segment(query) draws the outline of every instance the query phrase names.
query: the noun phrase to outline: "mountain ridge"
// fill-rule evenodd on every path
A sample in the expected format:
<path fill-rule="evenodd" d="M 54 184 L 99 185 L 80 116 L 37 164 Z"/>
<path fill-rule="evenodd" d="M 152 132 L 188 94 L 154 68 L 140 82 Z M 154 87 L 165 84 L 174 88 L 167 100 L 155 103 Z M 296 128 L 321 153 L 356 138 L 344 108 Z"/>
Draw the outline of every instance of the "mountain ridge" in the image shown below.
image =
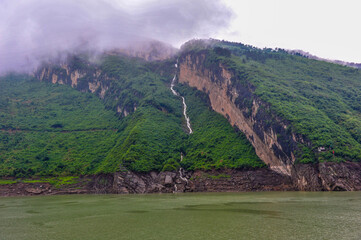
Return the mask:
<path fill-rule="evenodd" d="M 361 124 L 357 119 L 361 109 L 357 101 L 359 94 L 357 87 L 360 82 L 360 72 L 355 69 L 338 66 L 294 56 L 283 50 L 259 49 L 244 44 L 213 40 L 193 40 L 183 45 L 178 55 L 161 60 L 148 61 L 153 59 L 140 54 L 130 58 L 126 53 L 113 52 L 103 55 L 96 61 L 90 61 L 86 55 L 70 56 L 67 63 L 58 64 L 50 62 L 33 75 L 40 81 L 58 85 L 68 85 L 79 91 L 96 95 L 102 102 L 107 110 L 117 113 L 120 123 L 117 128 L 117 136 L 106 156 L 99 161 L 93 170 L 83 173 L 108 174 L 124 169 L 135 172 L 165 171 L 176 171 L 181 167 L 189 171 L 219 169 L 256 169 L 268 166 L 279 173 L 291 177 L 297 189 L 310 190 L 324 189 L 331 190 L 338 188 L 348 190 L 357 189 L 359 180 L 348 177 L 340 183 L 340 178 L 344 178 L 347 171 L 352 172 L 353 165 L 338 165 L 345 170 L 338 173 L 334 168 L 325 168 L 323 162 L 335 162 L 354 161 L 356 165 L 361 161 L 359 144 Z M 185 133 L 186 123 L 182 113 L 182 103 L 169 89 L 175 72 L 177 77 L 176 91 L 185 97 L 194 134 L 190 136 Z M 326 175 L 336 173 L 330 181 L 314 175 L 321 171 Z M 55 123 L 52 125 L 62 127 L 62 123 Z M 179 69 L 173 66 L 178 61 Z M 57 170 L 56 174 L 62 174 L 62 170 Z M 3 166 L 9 160 L 3 159 Z M 28 173 L 36 175 L 37 170 Z M 356 89 L 348 90 L 353 85 Z"/>

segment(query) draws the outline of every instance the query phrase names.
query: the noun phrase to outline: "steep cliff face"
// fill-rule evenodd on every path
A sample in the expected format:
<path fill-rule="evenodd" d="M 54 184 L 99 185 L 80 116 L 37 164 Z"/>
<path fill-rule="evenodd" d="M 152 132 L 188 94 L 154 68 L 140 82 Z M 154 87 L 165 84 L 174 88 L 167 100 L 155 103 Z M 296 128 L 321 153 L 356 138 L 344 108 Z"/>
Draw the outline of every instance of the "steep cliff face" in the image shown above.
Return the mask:
<path fill-rule="evenodd" d="M 234 126 L 240 129 L 246 136 L 255 149 L 256 153 L 273 171 L 267 171 L 266 177 L 261 179 L 261 187 L 268 181 L 272 182 L 277 174 L 276 179 L 282 179 L 287 182 L 287 189 L 310 190 L 359 190 L 361 185 L 361 163 L 332 163 L 296 164 L 300 156 L 300 146 L 312 148 L 312 143 L 304 136 L 293 131 L 290 122 L 282 118 L 272 111 L 270 105 L 259 98 L 255 93 L 255 87 L 248 81 L 242 78 L 242 72 L 236 72 L 219 63 L 210 62 L 207 58 L 207 51 L 196 51 L 198 52 L 183 53 L 179 58 L 178 81 L 188 85 L 206 93 L 213 110 L 223 115 Z M 73 63 L 57 66 L 49 65 L 37 72 L 36 77 L 42 81 L 69 85 L 81 91 L 91 92 L 108 102 L 109 98 L 118 104 L 112 106 L 120 115 L 125 116 L 137 109 L 137 102 L 126 105 L 121 101 L 117 101 L 121 94 L 114 86 L 114 81 L 122 81 L 121 77 L 115 79 L 110 71 L 106 72 L 99 66 L 88 63 Z M 174 186 L 164 182 L 167 177 L 163 174 L 155 177 L 147 174 L 139 176 L 131 173 L 127 174 L 114 175 L 110 182 L 121 187 L 114 192 L 142 193 L 147 192 L 173 192 Z M 257 186 L 252 185 L 252 176 L 260 176 L 266 172 L 256 170 L 247 172 L 247 177 L 238 179 L 236 171 L 230 172 L 231 180 L 224 180 L 225 184 L 216 185 L 221 181 L 208 180 L 209 184 L 204 185 L 204 181 L 197 181 L 199 175 L 194 175 L 197 187 L 186 190 L 184 183 L 178 181 L 177 188 L 186 191 L 221 191 L 230 184 L 229 191 L 250 190 L 257 190 Z M 240 185 L 247 183 L 245 188 L 233 186 L 235 182 Z M 140 93 L 132 89 L 130 97 Z M 281 190 L 275 182 L 273 190 Z M 168 178 L 177 179 L 174 174 Z M 165 188 L 156 184 L 161 183 Z M 125 86 L 131 86 L 131 82 Z M 126 190 L 122 186 L 127 185 Z M 117 85 L 118 90 L 122 88 Z"/>
<path fill-rule="evenodd" d="M 220 64 L 207 67 L 206 52 L 201 52 L 183 54 L 179 59 L 179 63 L 178 82 L 186 84 L 208 94 L 211 106 L 213 110 L 223 115 L 232 125 L 237 127 L 244 133 L 255 148 L 257 155 L 273 170 L 284 175 L 291 176 L 295 185 L 295 188 L 301 190 L 316 191 L 327 190 L 325 191 L 342 190 L 355 190 L 360 189 L 360 182 L 361 176 L 360 171 L 361 163 L 329 163 L 307 164 L 297 164 L 296 160 L 299 150 L 299 146 L 305 146 L 312 147 L 311 142 L 305 137 L 292 131 L 289 122 L 279 117 L 270 110 L 270 106 L 254 94 L 255 87 L 248 82 L 234 81 L 240 76 Z"/>
<path fill-rule="evenodd" d="M 206 57 L 204 53 L 196 54 L 186 54 L 179 58 L 179 71 L 178 78 L 180 83 L 184 83 L 208 94 L 212 108 L 217 112 L 226 117 L 232 125 L 237 127 L 244 133 L 255 148 L 257 155 L 273 170 L 286 175 L 291 175 L 293 170 L 293 165 L 296 159 L 295 153 L 298 149 L 298 143 L 309 144 L 303 136 L 294 133 L 289 130 L 289 123 L 275 116 L 270 110 L 269 106 L 253 94 L 254 87 L 248 83 L 244 85 L 234 82 L 234 74 L 221 65 L 207 69 L 205 61 Z"/>
<path fill-rule="evenodd" d="M 110 101 L 118 102 L 118 98 L 110 96 L 111 95 L 111 91 L 108 92 L 112 81 L 116 79 L 110 77 L 102 71 L 100 67 L 94 64 L 87 62 L 82 62 L 78 59 L 70 59 L 68 63 L 57 65 L 51 64 L 45 65 L 41 68 L 34 74 L 36 78 L 41 81 L 50 82 L 54 84 L 62 84 L 69 85 L 74 88 L 80 91 L 85 92 L 90 92 L 96 94 L 99 98 L 104 99 L 108 97 Z M 130 112 L 134 112 L 137 107 L 136 103 L 129 105 L 124 105 L 120 103 L 113 108 L 117 113 L 122 116 L 127 116 Z"/>
<path fill-rule="evenodd" d="M 361 191 L 361 164 L 356 162 L 340 162 L 342 163 L 324 162 L 326 163 L 310 164 L 299 164 L 295 165 L 295 174 L 293 177 L 295 186 L 302 191 Z"/>

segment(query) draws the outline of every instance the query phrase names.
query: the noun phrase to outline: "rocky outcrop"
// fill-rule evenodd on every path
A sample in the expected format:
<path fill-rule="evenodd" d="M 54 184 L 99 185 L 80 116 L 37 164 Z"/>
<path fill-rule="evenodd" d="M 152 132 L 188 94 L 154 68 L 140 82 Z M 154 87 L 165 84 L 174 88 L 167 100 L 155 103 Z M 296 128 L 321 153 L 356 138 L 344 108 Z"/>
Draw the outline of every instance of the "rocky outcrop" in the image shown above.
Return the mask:
<path fill-rule="evenodd" d="M 294 176 L 294 181 L 296 186 L 299 190 L 306 191 L 357 191 L 361 190 L 361 163 L 351 162 L 333 163 L 335 162 L 324 162 L 326 163 L 312 164 L 299 164 L 295 165 L 297 175 Z"/>
<path fill-rule="evenodd" d="M 344 163 L 328 163 L 296 165 L 298 176 L 289 177 L 266 168 L 246 170 L 229 169 L 206 171 L 199 170 L 190 172 L 183 171 L 182 177 L 178 172 L 160 172 L 138 173 L 127 171 L 120 171 L 113 174 L 102 174 L 94 176 L 87 176 L 81 177 L 72 184 L 61 186 L 53 186 L 48 183 L 28 183 L 20 182 L 12 184 L 0 185 L 0 196 L 54 195 L 59 194 L 131 194 L 158 193 L 202 192 L 229 192 L 252 191 L 361 191 L 361 163 L 346 162 Z"/>
<path fill-rule="evenodd" d="M 135 173 L 127 171 L 118 172 L 114 174 L 100 175 L 93 179 L 89 191 L 96 193 L 115 193 L 119 194 L 140 193 L 163 193 L 186 192 L 228 192 L 251 191 L 361 191 L 361 163 L 346 162 L 344 163 L 331 163 L 309 164 L 296 165 L 298 175 L 289 176 L 281 174 L 266 168 L 255 169 L 249 170 L 229 169 L 205 171 L 200 170 L 188 172 L 183 172 L 182 176 L 177 172 L 165 172 Z"/>
<path fill-rule="evenodd" d="M 48 183 L 25 183 L 21 182 L 12 184 L 0 185 L 0 196 L 16 196 L 39 195 L 74 194 L 82 194 L 86 193 L 95 194 L 133 194 L 156 193 L 204 192 L 253 191 L 277 191 L 296 190 L 292 182 L 291 178 L 285 176 L 264 168 L 255 170 L 219 170 L 207 171 L 183 172 L 181 176 L 179 171 L 173 172 L 160 172 L 138 173 L 127 171 L 122 171 L 111 174 L 102 174 L 94 176 L 87 176 L 79 178 L 74 184 L 54 187 Z"/>
<path fill-rule="evenodd" d="M 89 62 L 73 57 L 68 60 L 68 63 L 64 63 L 60 65 L 55 65 L 51 64 L 45 65 L 34 74 L 36 78 L 41 81 L 50 82 L 54 84 L 63 84 L 68 85 L 80 91 L 85 92 L 90 92 L 96 94 L 99 98 L 104 99 L 111 95 L 114 95 L 113 92 L 109 91 L 111 83 L 114 79 L 108 76 L 102 72 L 97 65 L 93 65 Z M 121 116 L 126 117 L 130 113 L 135 111 L 137 107 L 136 103 L 129 105 L 124 105 L 117 99 L 113 97 L 113 99 L 107 99 L 109 102 L 112 101 L 116 103 L 111 105 L 116 105 L 113 110 L 117 112 Z"/>
<path fill-rule="evenodd" d="M 6 184 L 0 185 L 0 196 L 22 196 L 45 195 L 69 194 L 77 194 L 90 193 L 88 186 L 91 179 L 84 177 L 86 178 L 80 178 L 76 184 L 69 185 L 65 185 L 61 187 L 57 186 L 54 186 L 47 182 L 40 182 L 42 181 L 36 182 L 37 181 L 31 182 L 19 182 L 11 184 Z"/>
<path fill-rule="evenodd" d="M 89 191 L 98 194 L 110 193 L 117 194 L 132 194 L 155 193 L 197 192 L 226 192 L 249 191 L 277 191 L 298 190 L 290 177 L 280 174 L 265 168 L 252 170 L 240 170 L 232 169 L 205 171 L 198 170 L 193 172 L 183 172 L 182 177 L 179 172 L 162 172 L 136 173 L 127 171 L 123 171 L 112 174 L 100 175 L 95 177 L 89 187 Z"/>
<path fill-rule="evenodd" d="M 242 81 L 246 74 L 241 72 L 232 72 L 220 64 L 214 64 L 207 69 L 206 53 L 183 54 L 179 59 L 179 68 L 178 81 L 186 84 L 208 94 L 212 109 L 221 114 L 228 119 L 230 123 L 240 129 L 246 136 L 255 148 L 256 154 L 274 171 L 291 176 L 293 169 L 293 165 L 296 159 L 295 154 L 298 148 L 299 143 L 306 144 L 310 144 L 303 136 L 290 131 L 288 122 L 281 119 L 272 113 L 268 104 L 260 100 L 253 92 L 255 88 L 248 82 Z"/>
<path fill-rule="evenodd" d="M 233 169 L 229 169 L 205 171 L 199 170 L 195 171 L 183 172 L 182 177 L 178 172 L 165 172 L 135 173 L 127 171 L 123 171 L 112 174 L 100 175 L 93 178 L 89 187 L 89 191 L 95 193 L 115 193 L 119 194 L 140 193 L 163 193 L 186 192 L 228 192 L 251 191 L 356 191 L 361 191 L 361 163 L 346 162 L 344 163 L 331 163 L 309 164 L 296 165 L 298 176 L 294 175 L 290 177 L 265 168 L 247 170 Z"/>
<path fill-rule="evenodd" d="M 158 173 L 153 171 L 149 173 L 135 173 L 128 171 L 122 171 L 109 175 L 101 175 L 96 177 L 91 187 L 95 193 L 114 193 L 118 194 L 139 193 L 170 193 L 182 191 L 190 190 L 188 186 L 186 181 L 182 180 L 177 172 L 162 172 Z"/>

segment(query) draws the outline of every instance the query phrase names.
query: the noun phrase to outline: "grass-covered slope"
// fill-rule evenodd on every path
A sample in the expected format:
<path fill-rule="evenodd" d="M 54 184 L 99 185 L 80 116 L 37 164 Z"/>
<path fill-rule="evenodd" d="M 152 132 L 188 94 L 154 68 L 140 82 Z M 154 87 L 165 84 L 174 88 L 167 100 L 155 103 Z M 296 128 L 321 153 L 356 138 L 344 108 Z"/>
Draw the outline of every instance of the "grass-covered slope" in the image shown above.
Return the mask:
<path fill-rule="evenodd" d="M 266 165 L 257 157 L 252 146 L 246 138 L 243 133 L 233 128 L 223 116 L 210 110 L 211 109 L 208 97 L 205 93 L 190 88 L 186 86 L 180 86 L 177 90 L 187 99 L 189 114 L 194 132 L 186 141 L 184 147 L 187 153 L 183 163 L 187 168 L 217 168 L 228 167 L 233 168 L 262 167 Z"/>
<path fill-rule="evenodd" d="M 169 87 L 172 76 L 172 70 L 173 64 L 161 63 L 146 63 L 132 59 L 132 64 L 127 67 L 123 67 L 124 63 L 128 59 L 120 56 L 112 56 L 105 59 L 101 67 L 108 76 L 114 77 L 111 90 L 121 95 L 125 92 L 129 95 L 133 92 L 137 97 L 131 104 L 135 103 L 138 107 L 134 113 L 125 119 L 127 126 L 124 130 L 116 145 L 104 160 L 98 172 L 112 172 L 119 167 L 119 162 L 128 169 L 145 172 L 152 170 L 175 170 L 181 165 L 187 169 L 209 169 L 215 167 L 229 167 L 233 168 L 248 167 L 259 167 L 264 165 L 257 157 L 252 146 L 247 141 L 244 135 L 236 132 L 223 117 L 209 109 L 205 99 L 194 96 L 193 90 L 184 87 L 182 93 L 185 97 L 190 111 L 195 110 L 191 116 L 191 122 L 196 124 L 195 134 L 190 135 L 186 134 L 182 102 L 180 98 L 173 95 Z M 223 143 L 230 143 L 230 146 L 221 145 Z M 106 95 L 106 100 L 114 98 Z M 215 125 L 219 125 L 219 129 L 215 131 Z M 180 162 L 182 152 L 184 160 Z M 128 96 L 124 101 L 130 101 Z M 160 72 L 165 73 L 161 77 Z M 236 152 L 231 149 L 238 149 Z"/>
<path fill-rule="evenodd" d="M 185 97 L 194 134 L 186 134 L 185 121 L 182 112 L 182 103 L 180 98 L 173 95 L 168 87 L 175 71 L 172 61 L 146 63 L 139 59 L 122 56 L 104 56 L 98 64 L 90 64 L 83 55 L 70 59 L 69 66 L 71 70 L 77 69 L 86 74 L 80 78 L 75 90 L 69 86 L 36 81 L 30 77 L 9 75 L 0 79 L 0 176 L 15 176 L 20 177 L 92 174 L 114 172 L 118 170 L 120 165 L 130 170 L 144 172 L 150 171 L 175 170 L 181 166 L 187 169 L 193 169 L 261 167 L 265 166 L 256 155 L 254 150 L 243 134 L 232 128 L 226 119 L 210 109 L 207 96 L 186 86 L 176 86 L 177 91 Z M 299 162 L 342 161 L 361 161 L 361 75 L 360 70 L 308 59 L 304 57 L 291 55 L 281 50 L 277 51 L 266 49 L 262 50 L 240 44 L 224 42 L 213 42 L 213 47 L 206 50 L 207 56 L 206 67 L 222 64 L 236 74 L 237 83 L 254 85 L 254 94 L 269 104 L 273 112 L 291 123 L 293 131 L 303 134 L 312 143 L 312 147 L 300 146 Z M 88 83 L 93 81 L 97 70 L 101 71 L 100 81 L 107 87 L 105 93 L 88 93 Z M 65 75 L 66 71 L 59 66 L 52 68 L 58 76 Z M 203 46 L 194 47 L 183 51 L 205 51 Z M 116 114 L 119 107 L 127 110 L 127 116 Z M 326 151 L 318 152 L 318 147 L 325 147 Z M 181 163 L 181 152 L 184 157 Z"/>
<path fill-rule="evenodd" d="M 0 176 L 18 176 L 72 174 L 82 174 L 91 173 L 104 158 L 112 147 L 118 135 L 117 130 L 119 123 L 118 119 L 112 111 L 107 110 L 96 96 L 79 92 L 67 86 L 43 83 L 22 77 L 8 76 L 10 77 L 0 79 Z"/>
<path fill-rule="evenodd" d="M 99 99 L 96 94 L 86 93 L 87 81 L 92 81 L 91 76 L 95 71 L 94 66 L 79 58 L 71 62 L 71 68 L 76 68 L 89 73 L 79 80 L 78 91 L 66 85 L 39 82 L 29 77 L 19 76 L 9 76 L 0 78 L 0 176 L 14 176 L 18 177 L 92 174 L 114 172 L 118 170 L 120 165 L 130 170 L 144 172 L 150 171 L 175 170 L 181 165 L 188 169 L 207 169 L 215 167 L 263 167 L 264 165 L 255 154 L 254 150 L 241 133 L 235 131 L 224 118 L 209 109 L 206 99 L 193 90 L 183 86 L 179 89 L 186 98 L 195 133 L 191 135 L 186 134 L 181 99 L 173 95 L 169 88 L 170 77 L 169 63 L 147 63 L 138 59 L 121 56 L 106 56 L 96 67 L 101 70 L 108 87 L 103 99 Z M 135 111 L 125 117 L 116 114 L 118 105 Z M 180 162 L 181 151 L 184 155 L 184 160 Z M 60 67 L 57 71 L 66 74 Z"/>
<path fill-rule="evenodd" d="M 291 55 L 281 50 L 259 49 L 241 44 L 227 42 L 213 41 L 213 48 L 208 48 L 207 55 L 207 63 L 210 67 L 221 62 L 236 74 L 236 82 L 243 84 L 252 84 L 255 88 L 254 93 L 264 101 L 270 104 L 272 110 L 279 116 L 291 122 L 294 131 L 305 135 L 312 143 L 311 149 L 304 146 L 302 156 L 298 161 L 303 162 L 336 161 L 361 161 L 361 70 L 320 61 L 313 60 L 300 56 Z M 197 46 L 190 51 L 198 51 L 205 46 Z M 317 147 L 324 147 L 326 151 L 319 152 Z"/>

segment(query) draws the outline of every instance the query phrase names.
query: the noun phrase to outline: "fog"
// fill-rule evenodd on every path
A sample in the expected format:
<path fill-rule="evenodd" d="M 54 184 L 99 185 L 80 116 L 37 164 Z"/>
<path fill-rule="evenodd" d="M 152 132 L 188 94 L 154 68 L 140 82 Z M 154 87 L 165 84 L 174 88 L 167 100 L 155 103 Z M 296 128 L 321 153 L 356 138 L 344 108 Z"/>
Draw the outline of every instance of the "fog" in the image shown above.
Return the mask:
<path fill-rule="evenodd" d="M 206 38 L 227 27 L 233 15 L 231 10 L 225 7 L 220 0 L 175 0 L 171 1 L 163 0 L 147 1 L 137 4 L 130 4 L 122 0 L 0 0 L 0 75 L 10 71 L 26 72 L 31 71 L 43 61 L 56 57 L 65 53 L 87 50 L 98 51 L 110 50 L 116 48 L 123 48 L 141 41 L 153 39 L 169 43 L 175 46 L 191 38 Z"/>

